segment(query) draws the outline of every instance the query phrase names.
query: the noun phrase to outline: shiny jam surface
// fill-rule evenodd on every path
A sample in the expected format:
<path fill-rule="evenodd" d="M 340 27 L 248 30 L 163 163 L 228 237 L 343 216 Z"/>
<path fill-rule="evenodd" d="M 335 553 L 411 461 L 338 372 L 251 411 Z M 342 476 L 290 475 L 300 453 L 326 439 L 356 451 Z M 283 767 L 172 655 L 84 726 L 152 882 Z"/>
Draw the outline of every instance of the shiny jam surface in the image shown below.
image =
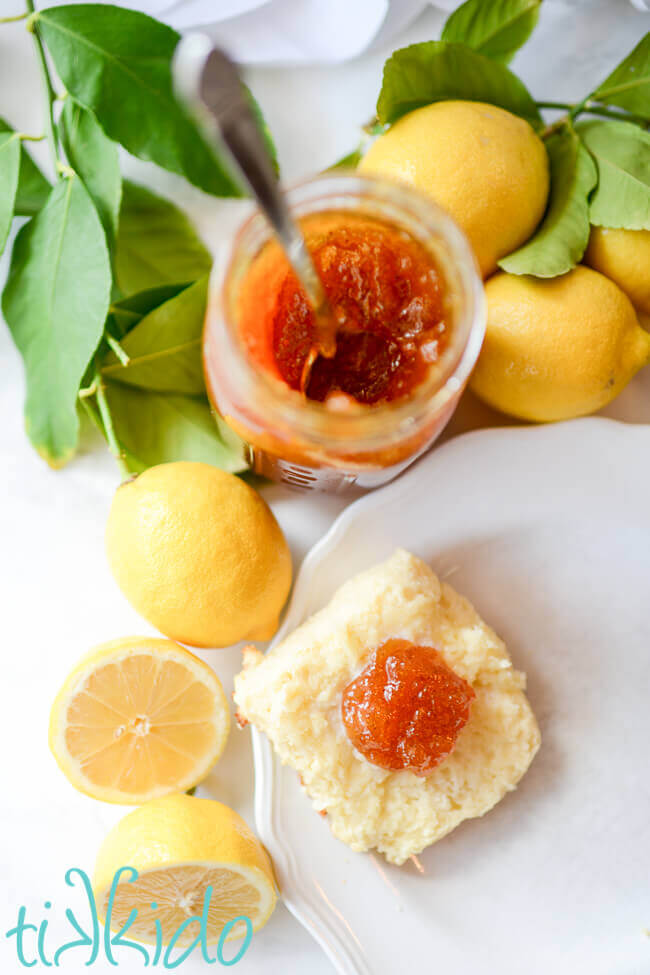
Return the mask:
<path fill-rule="evenodd" d="M 406 397 L 424 379 L 430 366 L 439 359 L 449 339 L 445 313 L 443 280 L 430 255 L 421 244 L 401 230 L 377 220 L 351 215 L 333 213 L 310 216 L 301 223 L 337 322 L 335 357 L 317 356 L 303 392 L 310 400 L 327 401 L 334 394 L 342 394 L 359 404 L 376 404 Z M 255 303 L 245 293 L 240 310 L 240 329 L 250 354 L 294 390 L 300 390 L 305 364 L 316 343 L 314 316 L 305 295 L 278 246 L 272 243 L 263 250 L 244 287 L 255 292 Z"/>
<path fill-rule="evenodd" d="M 365 668 L 343 691 L 342 716 L 346 731 L 354 747 L 372 763 L 388 770 L 407 769 L 421 776 L 426 775 L 453 750 L 458 735 L 468 720 L 470 707 L 475 694 L 470 684 L 448 667 L 440 653 L 432 647 L 415 645 L 403 639 L 390 639 L 376 648 Z"/>

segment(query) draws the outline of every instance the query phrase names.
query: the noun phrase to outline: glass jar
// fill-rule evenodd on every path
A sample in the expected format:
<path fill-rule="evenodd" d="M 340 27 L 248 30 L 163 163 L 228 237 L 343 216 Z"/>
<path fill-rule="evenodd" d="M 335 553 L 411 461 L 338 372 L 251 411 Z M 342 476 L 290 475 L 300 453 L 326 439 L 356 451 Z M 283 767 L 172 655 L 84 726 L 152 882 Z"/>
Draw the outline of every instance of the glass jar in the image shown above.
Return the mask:
<path fill-rule="evenodd" d="M 347 212 L 401 229 L 429 252 L 442 278 L 450 340 L 429 375 L 405 398 L 348 411 L 335 411 L 323 403 L 310 400 L 252 361 L 238 328 L 238 296 L 248 271 L 272 235 L 265 218 L 258 212 L 246 221 L 235 238 L 228 267 L 220 287 L 211 288 L 204 334 L 204 365 L 209 396 L 222 417 L 246 441 L 249 464 L 259 474 L 304 489 L 339 491 L 353 485 L 371 489 L 392 479 L 432 445 L 452 415 L 480 351 L 485 329 L 484 292 L 473 255 L 463 233 L 442 209 L 409 187 L 355 174 L 331 173 L 308 180 L 288 191 L 287 198 L 294 217 Z"/>

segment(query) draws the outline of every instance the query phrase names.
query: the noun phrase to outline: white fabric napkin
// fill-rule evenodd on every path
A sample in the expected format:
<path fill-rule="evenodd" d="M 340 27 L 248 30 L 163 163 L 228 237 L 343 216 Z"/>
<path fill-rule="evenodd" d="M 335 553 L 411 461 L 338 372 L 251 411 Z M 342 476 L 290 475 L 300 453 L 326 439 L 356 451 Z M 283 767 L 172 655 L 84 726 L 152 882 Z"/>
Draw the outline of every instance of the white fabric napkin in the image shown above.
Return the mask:
<path fill-rule="evenodd" d="M 402 30 L 431 4 L 433 0 L 109 0 L 114 4 L 139 10 L 165 21 L 178 30 L 205 29 L 239 61 L 250 64 L 273 64 L 292 65 L 310 63 L 340 63 L 355 57 L 372 45 L 384 43 Z M 435 5 L 449 11 L 460 5 L 461 0 L 435 0 Z M 61 5 L 72 0 L 46 0 L 49 6 Z"/>
<path fill-rule="evenodd" d="M 340 63 L 361 54 L 364 50 L 386 44 L 430 5 L 449 12 L 460 6 L 462 0 L 170 0 L 145 0 L 149 5 L 157 3 L 161 17 L 180 30 L 203 27 L 239 61 L 250 64 L 269 64 Z M 592 0 L 561 0 L 564 7 L 587 5 Z M 650 0 L 630 0 L 640 10 L 650 10 Z"/>
<path fill-rule="evenodd" d="M 110 0 L 121 6 L 136 8 L 165 21 L 178 30 L 204 29 L 241 63 L 264 65 L 295 65 L 313 63 L 341 63 L 357 56 L 367 49 L 386 44 L 430 5 L 449 12 L 460 5 L 463 0 Z M 587 5 L 592 0 L 562 0 L 560 7 Z M 640 10 L 650 10 L 650 0 L 630 0 Z M 48 0 L 49 5 L 67 4 L 71 0 Z"/>

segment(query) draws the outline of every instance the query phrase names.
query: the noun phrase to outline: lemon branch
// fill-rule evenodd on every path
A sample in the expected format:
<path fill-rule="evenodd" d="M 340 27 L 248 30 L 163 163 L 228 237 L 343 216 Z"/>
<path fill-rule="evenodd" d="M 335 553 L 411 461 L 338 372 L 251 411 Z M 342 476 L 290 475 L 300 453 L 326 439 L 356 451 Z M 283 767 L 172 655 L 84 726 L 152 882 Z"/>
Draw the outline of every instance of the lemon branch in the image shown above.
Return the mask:
<path fill-rule="evenodd" d="M 537 107 L 543 109 L 555 109 L 569 111 L 574 107 L 569 103 L 560 102 L 552 101 L 536 101 Z"/>
<path fill-rule="evenodd" d="M 597 103 L 587 102 L 582 110 L 584 113 L 631 122 L 646 128 L 650 125 L 650 117 L 645 117 L 631 113 L 618 111 L 606 108 L 605 106 L 601 106 Z"/>
<path fill-rule="evenodd" d="M 611 109 L 593 100 L 588 96 L 576 104 L 552 101 L 537 101 L 536 106 L 541 109 L 548 109 L 563 110 L 566 114 L 546 127 L 541 134 L 541 138 L 545 139 L 566 126 L 571 124 L 579 115 L 586 114 L 629 122 L 647 128 L 650 124 L 650 119 L 633 113 Z"/>
<path fill-rule="evenodd" d="M 104 337 L 107 343 L 118 359 L 123 366 L 127 366 L 132 361 L 118 341 L 111 336 L 107 331 Z"/>
<path fill-rule="evenodd" d="M 131 473 L 126 462 L 123 448 L 116 435 L 110 410 L 106 397 L 104 384 L 100 372 L 96 371 L 92 384 L 94 388 L 97 407 L 109 448 L 115 457 L 125 480 L 131 478 Z M 88 403 L 88 399 L 83 399 L 82 402 Z"/>
<path fill-rule="evenodd" d="M 37 16 L 35 11 L 34 0 L 26 0 L 26 6 L 27 28 L 33 35 L 45 89 L 46 99 L 46 132 L 52 156 L 53 163 L 57 174 L 60 161 L 54 118 L 54 104 L 57 97 L 50 74 L 44 47 L 36 24 Z"/>
<path fill-rule="evenodd" d="M 67 178 L 76 175 L 75 170 L 61 158 L 54 115 L 54 106 L 57 100 L 63 100 L 67 95 L 59 96 L 54 87 L 48 64 L 44 46 L 38 28 L 38 14 L 35 8 L 35 0 L 25 0 L 26 12 L 22 17 L 14 19 L 27 19 L 27 29 L 33 36 L 41 71 L 46 97 L 46 137 L 49 143 L 54 168 L 57 178 Z M 132 476 L 125 461 L 124 451 L 117 438 L 109 405 L 105 393 L 105 388 L 100 374 L 97 370 L 90 386 L 79 391 L 79 400 L 92 420 L 103 433 L 111 451 L 114 455 L 125 478 Z M 128 364 L 129 358 L 117 341 L 105 334 L 105 339 L 122 364 Z M 29 135 L 20 138 L 29 139 Z"/>

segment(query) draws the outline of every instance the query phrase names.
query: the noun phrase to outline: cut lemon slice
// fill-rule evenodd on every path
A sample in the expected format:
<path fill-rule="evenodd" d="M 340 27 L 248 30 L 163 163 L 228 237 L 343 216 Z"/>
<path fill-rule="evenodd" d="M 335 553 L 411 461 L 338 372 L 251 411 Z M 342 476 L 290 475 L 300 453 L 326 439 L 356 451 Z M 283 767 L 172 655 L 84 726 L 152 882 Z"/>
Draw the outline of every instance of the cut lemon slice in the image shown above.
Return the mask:
<path fill-rule="evenodd" d="M 110 925 L 113 930 L 120 930 L 130 916 L 129 937 L 150 944 L 157 944 L 157 921 L 160 926 L 162 944 L 168 944 L 173 939 L 178 947 L 192 943 L 200 932 L 200 918 L 207 900 L 207 944 L 218 943 L 225 926 L 241 917 L 248 918 L 253 932 L 263 926 L 272 914 L 277 899 L 271 863 L 262 845 L 239 815 L 219 801 L 176 795 L 149 802 L 128 814 L 107 835 L 98 855 L 93 884 L 99 915 L 104 923 L 115 873 L 124 866 L 137 870 L 137 880 L 126 870 L 120 877 L 112 904 Z M 224 941 L 246 934 L 248 926 L 244 920 L 228 926 Z"/>
<path fill-rule="evenodd" d="M 175 792 L 186 791 L 204 778 L 225 747 L 230 725 L 229 707 L 219 679 L 205 663 L 189 651 L 168 640 L 130 637 L 95 648 L 69 675 L 56 698 L 51 711 L 49 737 L 51 749 L 62 771 L 77 789 L 97 799 L 122 804 L 136 804 Z"/>

